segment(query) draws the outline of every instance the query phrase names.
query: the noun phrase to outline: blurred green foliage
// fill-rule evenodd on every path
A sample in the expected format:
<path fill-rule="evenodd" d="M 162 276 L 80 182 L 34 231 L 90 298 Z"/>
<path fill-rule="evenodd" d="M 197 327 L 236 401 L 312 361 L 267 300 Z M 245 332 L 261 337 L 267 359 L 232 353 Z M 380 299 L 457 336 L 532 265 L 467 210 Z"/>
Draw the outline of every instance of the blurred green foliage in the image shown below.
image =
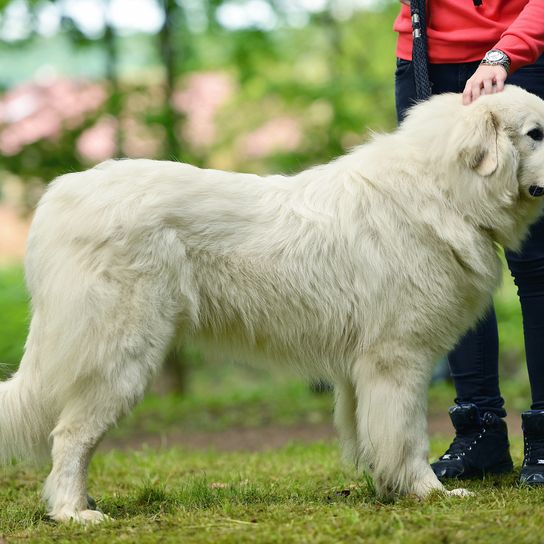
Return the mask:
<path fill-rule="evenodd" d="M 4 377 L 16 368 L 22 356 L 29 320 L 28 296 L 25 287 L 22 271 L 18 268 L 11 268 L 7 269 L 0 269 L 0 313 L 2 317 L 0 329 L 0 377 Z"/>
<path fill-rule="evenodd" d="M 51 65 L 61 74 L 71 77 L 85 77 L 104 82 L 109 93 L 107 102 L 76 126 L 64 125 L 61 138 L 41 140 L 25 147 L 17 155 L 0 157 L 0 168 L 26 179 L 40 179 L 46 182 L 60 174 L 90 166 L 77 152 L 76 142 L 82 132 L 106 113 L 117 119 L 131 115 L 146 125 L 156 127 L 160 144 L 152 158 L 175 158 L 200 165 L 225 167 L 260 172 L 280 171 L 291 172 L 313 164 L 328 161 L 363 140 L 367 129 L 386 130 L 395 125 L 393 84 L 395 39 L 391 24 L 398 10 L 398 2 L 385 1 L 379 10 L 356 12 L 346 20 L 335 18 L 329 9 L 309 15 L 308 24 L 296 28 L 280 21 L 286 17 L 281 2 L 269 2 L 280 23 L 270 31 L 254 27 L 230 31 L 217 23 L 216 11 L 226 2 L 203 0 L 198 2 L 206 11 L 206 25 L 197 28 L 191 23 L 190 8 L 183 3 L 170 2 L 170 35 L 162 29 L 158 35 L 108 36 L 107 30 L 93 38 L 85 37 L 72 19 L 63 19 L 62 33 L 47 39 L 34 33 L 19 42 L 0 43 L 0 63 L 6 68 L 0 76 L 0 85 L 13 85 L 15 74 L 29 79 L 46 64 Z M 231 75 L 236 87 L 235 96 L 222 110 L 217 120 L 219 137 L 212 145 L 202 148 L 185 143 L 182 136 L 183 116 L 172 112 L 170 96 L 177 89 L 183 89 L 189 74 L 203 71 L 219 71 Z M 300 123 L 303 136 L 301 145 L 291 152 L 274 154 L 249 161 L 236 151 L 240 136 L 251 132 L 269 120 L 282 115 L 290 115 Z M 132 95 L 143 89 L 159 98 L 141 111 L 128 107 Z M 121 146 L 116 155 L 129 155 Z M 169 88 L 169 77 L 174 77 L 173 88 Z M 177 150 L 170 138 L 177 138 Z"/>

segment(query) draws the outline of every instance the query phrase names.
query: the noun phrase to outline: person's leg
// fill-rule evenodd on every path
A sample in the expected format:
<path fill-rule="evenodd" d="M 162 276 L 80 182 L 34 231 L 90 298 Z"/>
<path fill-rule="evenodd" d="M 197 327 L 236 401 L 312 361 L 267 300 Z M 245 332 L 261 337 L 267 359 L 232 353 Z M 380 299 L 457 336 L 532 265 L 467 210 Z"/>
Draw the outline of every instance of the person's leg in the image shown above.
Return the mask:
<path fill-rule="evenodd" d="M 531 410 L 522 413 L 522 423 L 525 445 L 524 460 L 520 475 L 520 482 L 531 485 L 544 485 L 544 358 L 541 344 L 544 330 L 544 218 L 537 223 L 533 225 L 520 253 L 508 252 L 506 254 L 510 270 L 517 286 L 522 310 L 526 357 L 532 396 Z"/>
<path fill-rule="evenodd" d="M 479 322 L 477 326 L 463 337 L 448 358 L 457 393 L 456 403 L 474 403 L 482 412 L 491 411 L 500 416 L 506 415 L 503 407 L 504 402 L 500 394 L 498 378 L 498 334 L 495 314 L 492 307 L 487 315 Z M 466 81 L 477 68 L 478 62 L 459 64 L 430 65 L 430 77 L 433 94 L 448 92 L 462 92 Z M 395 76 L 395 95 L 399 124 L 405 116 L 407 111 L 415 102 L 415 87 L 412 63 L 398 58 Z"/>
<path fill-rule="evenodd" d="M 531 485 L 544 485 L 544 356 L 541 344 L 544 332 L 544 218 L 533 225 L 520 253 L 507 252 L 506 254 L 510 270 L 517 286 L 522 310 L 526 357 L 532 398 L 531 410 L 522 413 L 522 424 L 525 444 L 523 464 L 519 478 L 520 482 Z"/>
<path fill-rule="evenodd" d="M 544 351 L 542 347 L 542 338 L 544 338 L 544 219 L 542 219 L 532 226 L 529 237 L 524 243 L 522 251 L 518 253 L 506 252 L 507 261 L 512 275 L 517 286 L 522 310 L 526 358 L 532 397 L 531 410 L 544 410 Z"/>
<path fill-rule="evenodd" d="M 517 286 L 522 310 L 526 358 L 532 397 L 531 410 L 522 413 L 522 422 L 525 446 L 523 466 L 520 475 L 520 482 L 532 485 L 544 485 L 544 353 L 541 344 L 544 333 L 544 219 L 542 219 L 532 226 L 528 237 L 519 253 L 507 252 L 506 255 L 510 270 Z M 544 54 L 535 64 L 522 68 L 508 79 L 507 83 L 515 84 L 544 99 Z"/>
<path fill-rule="evenodd" d="M 499 384 L 498 361 L 498 330 L 495 312 L 492 306 L 482 320 L 472 329 L 463 336 L 457 345 L 448 355 L 451 374 L 455 385 L 457 396 L 454 401 L 457 405 L 466 404 L 475 404 L 482 414 L 490 411 L 501 417 L 505 417 L 504 401 L 500 393 Z"/>
<path fill-rule="evenodd" d="M 544 351 L 541 346 L 544 330 L 544 218 L 531 227 L 529 235 L 519 253 L 505 252 L 511 273 L 517 286 L 522 310 L 527 365 L 532 395 L 532 402 L 531 409 L 536 410 L 544 410 Z M 544 99 L 544 54 L 535 64 L 521 69 L 510 77 L 507 82 L 521 87 Z"/>
<path fill-rule="evenodd" d="M 503 406 L 504 402 L 500 394 L 498 378 L 498 334 L 495 314 L 492 307 L 487 315 L 470 331 L 463 337 L 448 358 L 457 393 L 456 406 L 449 412 L 456 431 L 456 438 L 448 450 L 432 468 L 440 478 L 465 475 L 470 476 L 481 475 L 487 472 L 504 472 L 512 469 L 505 424 L 497 417 L 506 415 Z M 462 92 L 466 82 L 479 65 L 475 63 L 430 65 L 430 75 L 433 94 L 448 92 Z M 415 87 L 411 62 L 398 61 L 395 75 L 397 115 L 400 123 L 406 114 L 407 109 L 415 103 Z M 487 412 L 493 413 L 485 417 Z"/>
<path fill-rule="evenodd" d="M 456 405 L 469 404 L 476 405 L 480 414 L 490 411 L 501 417 L 507 416 L 504 407 L 504 401 L 500 393 L 498 370 L 498 356 L 499 346 L 497 322 L 494 308 L 490 307 L 485 316 L 470 330 L 461 338 L 455 348 L 448 355 L 448 360 L 457 395 L 455 401 Z M 479 66 L 479 62 L 464 63 L 459 70 L 456 92 L 462 92 L 467 81 L 473 74 Z"/>

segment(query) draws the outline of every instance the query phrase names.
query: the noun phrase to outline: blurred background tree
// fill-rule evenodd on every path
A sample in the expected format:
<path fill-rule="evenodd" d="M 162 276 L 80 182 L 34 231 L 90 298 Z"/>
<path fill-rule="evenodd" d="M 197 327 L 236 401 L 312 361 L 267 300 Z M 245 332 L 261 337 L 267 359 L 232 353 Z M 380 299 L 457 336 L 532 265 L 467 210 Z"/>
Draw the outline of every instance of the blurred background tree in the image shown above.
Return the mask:
<path fill-rule="evenodd" d="M 0 85 L 5 91 L 0 129 L 1 168 L 24 180 L 39 179 L 45 183 L 62 172 L 84 168 L 107 156 L 143 156 L 186 160 L 202 164 L 242 168 L 264 172 L 278 167 L 290 171 L 336 156 L 363 139 L 366 127 L 385 130 L 394 124 L 392 85 L 394 36 L 390 27 L 397 8 L 394 2 L 367 2 L 373 9 L 356 11 L 348 0 L 314 2 L 314 9 L 304 8 L 312 2 L 209 0 L 143 0 L 131 3 L 102 0 L 97 2 L 61 0 L 2 0 L 0 59 L 3 67 Z M 123 27 L 118 6 L 153 13 L 145 31 Z M 49 125 L 55 124 L 55 131 L 47 127 L 17 139 L 21 122 L 44 121 L 46 109 Z M 45 94 L 61 84 L 74 87 L 66 102 L 52 103 L 50 96 L 36 98 L 35 94 Z M 91 128 L 102 129 L 102 153 L 87 151 L 93 140 Z M 79 110 L 71 112 L 71 101 L 76 101 L 83 96 Z M 85 91 L 94 85 L 96 97 L 85 99 Z"/>

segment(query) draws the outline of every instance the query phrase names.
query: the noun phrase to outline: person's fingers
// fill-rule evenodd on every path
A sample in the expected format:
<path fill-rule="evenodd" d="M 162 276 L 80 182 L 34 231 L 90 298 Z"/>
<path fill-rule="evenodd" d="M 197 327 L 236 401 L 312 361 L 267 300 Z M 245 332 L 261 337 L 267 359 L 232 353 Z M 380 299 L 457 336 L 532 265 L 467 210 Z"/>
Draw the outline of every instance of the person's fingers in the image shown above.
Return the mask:
<path fill-rule="evenodd" d="M 482 84 L 480 80 L 479 80 L 475 82 L 474 81 L 471 88 L 472 100 L 473 101 L 480 97 L 481 95 Z"/>
<path fill-rule="evenodd" d="M 496 92 L 501 92 L 504 90 L 505 84 L 505 79 L 499 78 L 497 78 L 496 81 Z"/>
<path fill-rule="evenodd" d="M 495 79 L 496 83 L 496 92 L 501 92 L 504 90 L 506 78 L 506 74 L 500 73 L 500 75 L 497 75 Z"/>
<path fill-rule="evenodd" d="M 494 92 L 493 87 L 493 82 L 491 78 L 487 78 L 483 80 L 483 90 L 482 94 L 489 95 L 493 93 Z"/>
<path fill-rule="evenodd" d="M 474 74 L 466 83 L 463 93 L 463 104 L 467 105 L 483 95 L 487 95 L 503 91 L 507 75 L 505 68 L 501 66 L 494 66 L 480 65 Z"/>
<path fill-rule="evenodd" d="M 464 101 L 463 101 L 465 105 L 469 104 L 481 96 L 482 82 L 480 79 L 471 79 L 467 83 L 466 100 L 465 97 L 465 92 L 464 95 Z"/>
<path fill-rule="evenodd" d="M 462 94 L 463 100 L 463 104 L 466 105 L 470 104 L 472 100 L 471 87 L 471 83 L 469 79 L 466 84 Z"/>

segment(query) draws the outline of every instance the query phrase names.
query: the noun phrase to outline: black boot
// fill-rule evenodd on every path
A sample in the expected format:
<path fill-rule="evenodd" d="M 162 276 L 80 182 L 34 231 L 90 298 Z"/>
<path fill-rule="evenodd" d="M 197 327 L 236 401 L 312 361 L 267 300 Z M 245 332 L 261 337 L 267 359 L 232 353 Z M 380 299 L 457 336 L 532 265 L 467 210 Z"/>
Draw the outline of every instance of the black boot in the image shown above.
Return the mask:
<path fill-rule="evenodd" d="M 524 435 L 524 460 L 519 479 L 519 482 L 528 485 L 540 485 L 544 484 L 544 411 L 527 411 L 522 414 L 522 427 Z"/>
<path fill-rule="evenodd" d="M 482 416 L 475 404 L 462 404 L 454 406 L 449 409 L 450 417 L 456 432 L 456 436 L 447 451 L 431 467 L 440 480 L 451 478 L 480 478 L 487 474 L 501 474 L 513 471 L 513 465 L 509 450 L 509 446 L 506 423 L 498 416 L 491 412 L 485 412 Z"/>

